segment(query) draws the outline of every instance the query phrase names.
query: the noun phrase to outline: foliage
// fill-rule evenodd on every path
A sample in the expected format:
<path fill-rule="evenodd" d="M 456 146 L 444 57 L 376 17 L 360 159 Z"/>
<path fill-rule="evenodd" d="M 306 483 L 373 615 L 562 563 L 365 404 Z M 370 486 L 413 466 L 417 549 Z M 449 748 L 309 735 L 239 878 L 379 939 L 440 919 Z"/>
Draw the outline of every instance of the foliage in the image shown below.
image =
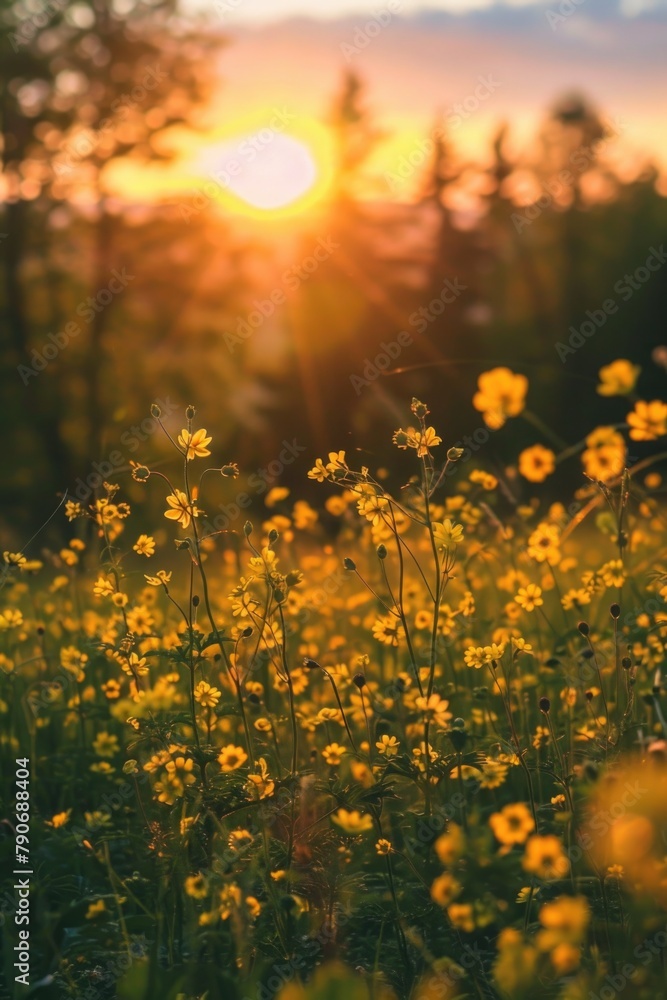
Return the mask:
<path fill-rule="evenodd" d="M 448 446 L 445 431 L 430 424 L 428 406 L 413 398 L 409 423 L 393 434 L 403 489 L 390 492 L 385 471 L 353 466 L 343 450 L 316 461 L 308 477 L 331 491 L 323 506 L 340 521 L 336 541 L 323 530 L 318 510 L 276 485 L 266 496 L 266 520 L 239 529 L 246 551 L 239 561 L 206 526 L 206 510 L 238 475 L 188 407 L 180 434 L 153 408 L 177 459 L 159 469 L 133 462 L 134 483 L 163 500 L 164 523 L 150 535 L 131 530 L 134 516 L 117 483 L 106 483 L 90 504 L 69 500 L 64 508 L 78 535 L 46 562 L 6 551 L 0 619 L 3 796 L 13 803 L 14 760 L 25 755 L 31 760 L 31 938 L 33 978 L 42 977 L 42 997 L 336 999 L 340 997 L 485 998 L 586 997 L 623 980 L 639 1000 L 664 994 L 665 725 L 661 699 L 667 565 L 658 453 L 626 466 L 626 439 L 616 426 L 595 428 L 567 453 L 581 453 L 589 480 L 571 505 L 513 502 L 514 467 L 497 474 L 475 465 L 471 450 Z M 633 396 L 639 371 L 621 358 L 599 384 L 621 399 L 630 440 L 656 441 L 667 433 L 667 405 Z M 481 375 L 474 404 L 491 433 L 525 415 L 530 383 L 507 368 Z M 533 485 L 545 480 L 561 460 L 548 441 L 517 456 L 520 474 Z M 10 982 L 14 929 L 6 920 L 4 966 Z M 1 905 L 6 918 L 13 906 L 10 880 Z M 3 859 L 11 862 L 15 841 L 4 838 Z"/>

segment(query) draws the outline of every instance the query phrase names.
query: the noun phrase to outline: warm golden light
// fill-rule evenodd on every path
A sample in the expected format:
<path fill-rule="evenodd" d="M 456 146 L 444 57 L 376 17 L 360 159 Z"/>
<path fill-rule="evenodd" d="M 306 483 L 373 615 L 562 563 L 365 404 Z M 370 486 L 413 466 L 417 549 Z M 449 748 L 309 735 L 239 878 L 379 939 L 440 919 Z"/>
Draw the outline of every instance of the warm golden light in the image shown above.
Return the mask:
<path fill-rule="evenodd" d="M 331 184 L 331 138 L 325 129 L 315 122 L 291 121 L 297 117 L 277 108 L 253 117 L 253 121 L 239 121 L 228 126 L 224 136 L 216 135 L 216 141 L 201 151 L 194 165 L 194 172 L 205 179 L 214 200 L 223 204 L 229 211 L 258 218 L 281 217 L 299 214 L 322 199 Z"/>

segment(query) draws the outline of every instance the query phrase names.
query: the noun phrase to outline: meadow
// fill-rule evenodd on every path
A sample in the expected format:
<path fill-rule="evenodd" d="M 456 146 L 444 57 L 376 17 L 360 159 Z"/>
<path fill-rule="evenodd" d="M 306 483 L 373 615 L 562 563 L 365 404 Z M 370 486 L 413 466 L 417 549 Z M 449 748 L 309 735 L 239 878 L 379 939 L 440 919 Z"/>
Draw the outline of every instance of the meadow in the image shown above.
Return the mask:
<path fill-rule="evenodd" d="M 214 416 L 192 406 L 167 414 L 151 409 L 174 457 L 154 468 L 138 459 L 83 501 L 65 497 L 57 515 L 67 543 L 39 554 L 5 551 L 0 600 L 0 711 L 3 795 L 17 807 L 0 845 L 6 870 L 29 857 L 30 987 L 8 995 L 91 1000 L 340 1000 L 528 1000 L 538 995 L 563 1000 L 650 1000 L 665 995 L 667 928 L 667 744 L 662 677 L 667 569 L 663 472 L 667 403 L 642 397 L 639 367 L 620 357 L 600 371 L 597 393 L 615 401 L 617 423 L 583 428 L 580 442 L 558 443 L 558 428 L 543 427 L 500 473 L 485 466 L 485 450 L 454 446 L 446 427 L 432 425 L 428 402 L 405 399 L 390 469 L 362 466 L 357 449 L 313 456 L 308 478 L 318 485 L 318 503 L 276 482 L 263 498 L 264 516 L 216 530 L 209 519 L 220 503 L 233 506 L 243 472 L 205 429 Z M 472 403 L 487 434 L 519 426 L 534 404 L 528 377 L 501 365 L 482 371 Z M 21 947 L 10 874 L 2 892 L 4 968 L 8 983 L 20 975 Z M 580 486 L 572 497 L 559 485 L 562 463 L 577 464 Z M 141 516 L 142 500 L 161 503 L 164 515 L 149 533 Z"/>

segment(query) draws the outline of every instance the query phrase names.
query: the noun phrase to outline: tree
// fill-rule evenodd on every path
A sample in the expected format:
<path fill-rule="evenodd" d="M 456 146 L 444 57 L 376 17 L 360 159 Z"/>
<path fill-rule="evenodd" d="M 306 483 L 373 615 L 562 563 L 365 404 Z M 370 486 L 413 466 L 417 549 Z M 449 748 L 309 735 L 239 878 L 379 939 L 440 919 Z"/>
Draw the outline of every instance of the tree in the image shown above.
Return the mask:
<path fill-rule="evenodd" d="M 0 245 L 3 260 L 6 399 L 22 413 L 23 443 L 45 474 L 41 492 L 47 509 L 55 490 L 72 480 L 72 433 L 64 434 L 64 423 L 76 420 L 86 429 L 79 446 L 88 461 L 98 458 L 105 416 L 114 388 L 104 383 L 104 331 L 114 302 L 99 309 L 98 295 L 108 287 L 115 267 L 121 213 L 113 198 L 113 170 L 120 162 L 142 164 L 174 157 L 166 141 L 173 126 L 195 127 L 213 83 L 211 56 L 223 42 L 218 32 L 203 35 L 197 23 L 182 20 L 174 0 L 127 0 L 115 7 L 104 0 L 83 0 L 74 5 L 46 0 L 38 11 L 25 0 L 4 8 L 0 24 L 0 118 L 5 205 L 2 226 L 7 235 Z M 70 353 L 41 375 L 44 360 L 60 351 L 66 335 L 52 325 L 60 319 L 76 323 L 81 314 L 88 325 L 76 345 L 77 364 Z M 77 259 L 73 274 L 68 241 L 78 227 L 87 244 L 85 272 Z M 95 301 L 88 314 L 83 303 L 91 296 Z"/>

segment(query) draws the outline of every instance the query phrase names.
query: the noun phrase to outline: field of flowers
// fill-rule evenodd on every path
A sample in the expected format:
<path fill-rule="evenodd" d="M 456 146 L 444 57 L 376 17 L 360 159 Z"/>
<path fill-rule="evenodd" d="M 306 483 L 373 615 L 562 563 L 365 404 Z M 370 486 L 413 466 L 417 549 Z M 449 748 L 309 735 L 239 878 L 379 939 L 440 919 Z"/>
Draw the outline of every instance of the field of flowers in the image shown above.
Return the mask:
<path fill-rule="evenodd" d="M 177 454 L 178 478 L 138 463 L 87 505 L 70 499 L 63 504 L 71 541 L 39 558 L 5 551 L 0 607 L 0 721 L 4 803 L 3 870 L 14 868 L 17 847 L 29 849 L 31 989 L 15 986 L 18 944 L 12 874 L 2 890 L 3 962 L 10 996 L 136 1000 L 297 1000 L 612 999 L 650 1000 L 667 995 L 667 738 L 662 702 L 667 561 L 660 440 L 667 432 L 667 404 L 636 395 L 639 370 L 622 358 L 600 371 L 599 394 L 618 397 L 618 425 L 588 428 L 582 442 L 559 446 L 546 427 L 503 474 L 485 469 L 482 451 L 450 446 L 445 428 L 431 426 L 427 404 L 414 399 L 395 435 L 395 469 L 363 468 L 342 450 L 314 460 L 308 477 L 321 483 L 321 509 L 337 519 L 337 532 L 325 530 L 317 508 L 277 484 L 265 495 L 265 518 L 227 533 L 208 530 L 207 511 L 234 491 L 239 470 L 208 435 L 193 407 L 162 425 Z M 474 405 L 490 432 L 526 415 L 530 386 L 523 375 L 499 367 L 481 374 Z M 126 486 L 164 498 L 164 519 L 151 536 L 134 528 Z M 581 463 L 581 489 L 557 503 L 540 498 L 564 461 Z M 28 795 L 14 791 L 16 770 L 29 772 L 30 837 L 14 821 Z M 627 453 L 641 442 L 642 459 Z"/>

